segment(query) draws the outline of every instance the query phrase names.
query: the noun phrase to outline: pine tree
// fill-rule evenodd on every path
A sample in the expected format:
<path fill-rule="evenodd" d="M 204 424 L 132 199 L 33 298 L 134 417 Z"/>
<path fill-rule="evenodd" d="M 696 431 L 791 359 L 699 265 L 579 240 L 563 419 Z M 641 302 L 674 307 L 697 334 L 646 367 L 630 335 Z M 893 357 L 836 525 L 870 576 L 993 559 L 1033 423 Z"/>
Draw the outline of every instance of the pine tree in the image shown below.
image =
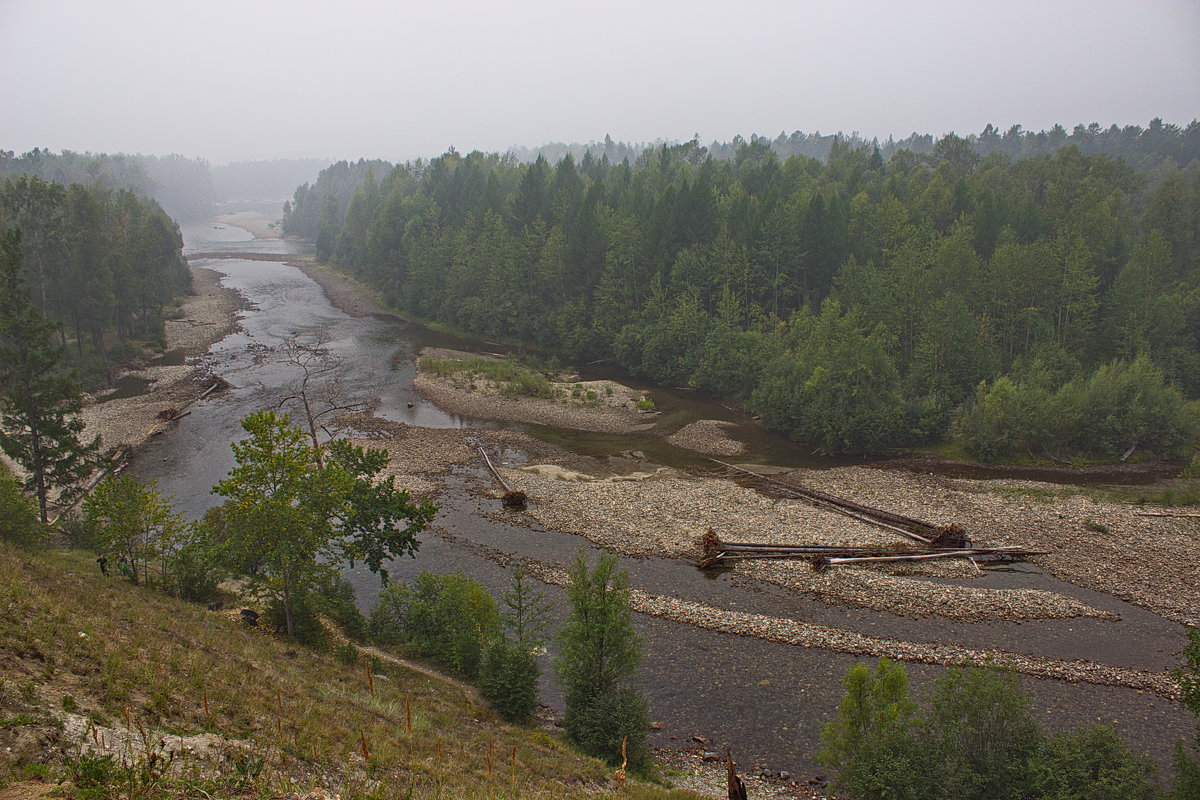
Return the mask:
<path fill-rule="evenodd" d="M 64 348 L 54 343 L 56 328 L 28 298 L 21 274 L 20 232 L 14 229 L 0 235 L 0 409 L 0 448 L 28 472 L 25 488 L 36 493 L 41 521 L 48 522 L 49 495 L 54 488 L 71 486 L 90 473 L 94 466 L 99 437 L 86 444 L 80 441 L 84 423 L 75 416 L 82 406 L 82 397 L 77 383 L 60 368 Z"/>

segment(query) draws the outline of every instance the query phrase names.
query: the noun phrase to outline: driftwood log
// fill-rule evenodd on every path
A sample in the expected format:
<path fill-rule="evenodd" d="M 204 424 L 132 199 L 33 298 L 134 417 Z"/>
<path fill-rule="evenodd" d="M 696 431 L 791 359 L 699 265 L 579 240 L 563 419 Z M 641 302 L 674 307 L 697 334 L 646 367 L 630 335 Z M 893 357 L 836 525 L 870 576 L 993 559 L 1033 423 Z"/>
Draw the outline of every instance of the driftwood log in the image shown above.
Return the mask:
<path fill-rule="evenodd" d="M 527 495 L 522 491 L 512 489 L 494 467 L 486 451 L 481 445 L 478 449 L 484 459 L 486 466 L 503 490 L 502 501 L 503 506 L 507 508 L 522 509 L 526 507 Z"/>

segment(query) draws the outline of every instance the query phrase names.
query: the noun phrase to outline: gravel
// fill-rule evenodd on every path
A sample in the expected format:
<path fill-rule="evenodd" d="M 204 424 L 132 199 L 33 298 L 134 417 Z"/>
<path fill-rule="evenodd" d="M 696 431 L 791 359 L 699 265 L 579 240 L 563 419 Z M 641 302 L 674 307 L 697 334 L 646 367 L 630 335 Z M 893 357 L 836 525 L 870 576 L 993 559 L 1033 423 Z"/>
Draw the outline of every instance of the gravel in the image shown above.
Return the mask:
<path fill-rule="evenodd" d="M 904 661 L 943 665 L 986 665 L 1006 667 L 1026 675 L 1107 686 L 1127 687 L 1176 700 L 1181 696 L 1179 686 L 1169 674 L 1140 669 L 1111 666 L 1085 660 L 1062 660 L 997 650 L 979 650 L 954 645 L 923 643 L 876 637 L 848 630 L 766 615 L 729 610 L 710 605 L 633 589 L 629 605 L 635 611 L 715 631 L 758 638 L 790 645 L 872 657 L 884 656 Z M 560 565 L 525 559 L 524 564 L 531 575 L 548 584 L 565 585 L 568 581 L 567 572 Z"/>
<path fill-rule="evenodd" d="M 699 560 L 698 535 L 711 528 L 725 540 L 789 544 L 888 546 L 911 544 L 903 537 L 800 501 L 773 499 L 726 480 L 688 476 L 673 470 L 594 477 L 552 464 L 503 469 L 505 480 L 534 500 L 526 515 L 532 523 L 581 535 L 603 546 L 632 556 L 661 556 Z M 735 569 L 744 574 L 831 602 L 912 617 L 935 615 L 964 620 L 998 619 L 1015 620 L 1080 617 L 1115 618 L 1112 614 L 1058 593 L 1031 589 L 990 589 L 931 582 L 927 577 L 975 578 L 980 574 L 968 561 L 956 560 L 836 568 L 817 573 L 804 561 L 737 561 Z M 890 502 L 881 502 L 879 489 L 856 489 L 842 482 L 835 493 L 890 509 L 905 510 Z M 856 468 L 855 477 L 873 480 L 901 477 L 896 474 Z M 980 544 L 996 545 L 1029 543 L 989 537 Z M 976 531 L 961 514 L 943 520 L 959 521 Z M 911 496 L 919 487 L 909 485 L 903 489 Z"/>
<path fill-rule="evenodd" d="M 728 436 L 725 430 L 739 427 L 733 422 L 706 419 L 691 423 L 667 438 L 669 443 L 692 451 L 709 455 L 729 456 L 742 455 L 746 450 L 746 445 Z"/>

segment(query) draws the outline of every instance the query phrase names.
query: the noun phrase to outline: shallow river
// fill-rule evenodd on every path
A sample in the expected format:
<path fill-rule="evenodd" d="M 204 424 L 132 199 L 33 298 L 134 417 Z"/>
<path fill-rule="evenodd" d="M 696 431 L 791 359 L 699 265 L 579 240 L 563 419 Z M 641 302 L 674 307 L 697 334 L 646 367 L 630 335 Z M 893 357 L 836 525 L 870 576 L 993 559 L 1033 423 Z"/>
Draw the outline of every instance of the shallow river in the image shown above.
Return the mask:
<path fill-rule="evenodd" d="M 142 447 L 131 470 L 139 479 L 155 478 L 180 512 L 196 518 L 219 500 L 208 491 L 233 465 L 230 443 L 241 437 L 239 418 L 252 411 L 276 404 L 292 373 L 270 353 L 285 336 L 320 336 L 350 368 L 350 389 L 380 397 L 376 415 L 425 427 L 494 426 L 448 415 L 415 395 L 411 386 L 417 351 L 429 345 L 471 349 L 478 346 L 387 317 L 352 318 L 332 306 L 320 288 L 299 270 L 281 263 L 233 258 L 208 258 L 191 262 L 225 274 L 223 284 L 244 294 L 253 308 L 243 314 L 242 329 L 215 345 L 205 359 L 233 388 L 196 404 L 186 420 Z M 707 737 L 715 748 L 729 746 L 745 768 L 766 767 L 806 777 L 816 771 L 811 762 L 821 726 L 833 716 L 842 693 L 840 682 L 855 657 L 714 632 L 639 614 L 636 623 L 645 640 L 644 684 L 652 718 L 661 725 L 651 742 L 664 747 L 691 745 L 691 736 Z M 635 587 L 728 609 L 783 616 L 890 638 L 1010 650 L 1064 659 L 1089 658 L 1120 666 L 1165 669 L 1179 641 L 1179 627 L 1113 598 L 1068 585 L 1037 573 L 989 573 L 988 587 L 1023 586 L 1052 589 L 1122 615 L 1121 624 L 1089 619 L 970 624 L 940 619 L 912 620 L 870 611 L 847 610 L 738 580 L 728 572 L 707 577 L 686 563 L 664 559 L 622 559 Z M 423 570 L 466 573 L 497 593 L 507 589 L 509 574 L 495 560 L 496 551 L 562 563 L 590 544 L 580 537 L 501 523 L 479 515 L 492 506 L 452 483 L 440 502 L 436 531 L 423 537 L 418 556 L 388 566 L 394 578 L 408 578 Z M 1190 735 L 1191 719 L 1163 699 L 1129 690 L 1025 678 L 1023 683 L 1050 726 L 1093 723 L 1106 707 L 1123 735 L 1164 759 L 1175 739 Z M 636 448 L 658 462 L 682 465 L 701 462 L 654 435 L 611 436 L 511 425 L 585 455 L 602 456 Z M 297 245 L 279 240 L 254 240 L 243 230 L 211 222 L 185 228 L 186 253 L 295 253 Z M 661 410 L 660 428 L 673 429 L 699 417 L 746 421 L 742 415 L 689 393 L 647 388 Z M 757 461 L 795 466 L 819 464 L 798 447 L 771 433 L 753 429 L 748 435 Z M 347 572 L 365 611 L 373 605 L 379 579 L 363 570 Z M 910 678 L 919 691 L 941 672 L 941 667 L 908 664 Z M 543 680 L 542 701 L 561 711 L 561 696 L 547 675 Z M 560 615 L 565 610 L 561 590 L 545 588 Z"/>

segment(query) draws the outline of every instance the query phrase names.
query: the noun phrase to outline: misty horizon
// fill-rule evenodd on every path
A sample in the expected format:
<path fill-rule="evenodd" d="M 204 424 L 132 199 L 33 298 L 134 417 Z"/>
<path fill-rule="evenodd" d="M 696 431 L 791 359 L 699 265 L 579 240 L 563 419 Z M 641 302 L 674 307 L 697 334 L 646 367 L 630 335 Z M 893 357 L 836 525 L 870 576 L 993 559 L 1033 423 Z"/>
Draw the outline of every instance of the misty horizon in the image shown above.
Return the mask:
<path fill-rule="evenodd" d="M 698 134 L 702 143 L 794 131 L 857 133 L 866 139 L 981 132 L 987 124 L 1041 131 L 1057 124 L 1145 125 L 1156 117 L 1183 127 L 1200 115 L 1200 7 L 1182 0 L 1158 0 L 1133 7 L 1119 2 L 968 4 L 866 2 L 849 11 L 813 2 L 755 1 L 733 9 L 712 2 L 508 3 L 465 2 L 452 15 L 430 4 L 369 2 L 159 3 L 137 0 L 90 3 L 74 0 L 0 0 L 0 146 L 20 154 L 36 148 L 83 153 L 178 154 L 219 164 L 277 159 L 384 159 L 399 163 L 456 150 L 489 152 L 612 139 L 629 143 L 684 142 Z"/>

